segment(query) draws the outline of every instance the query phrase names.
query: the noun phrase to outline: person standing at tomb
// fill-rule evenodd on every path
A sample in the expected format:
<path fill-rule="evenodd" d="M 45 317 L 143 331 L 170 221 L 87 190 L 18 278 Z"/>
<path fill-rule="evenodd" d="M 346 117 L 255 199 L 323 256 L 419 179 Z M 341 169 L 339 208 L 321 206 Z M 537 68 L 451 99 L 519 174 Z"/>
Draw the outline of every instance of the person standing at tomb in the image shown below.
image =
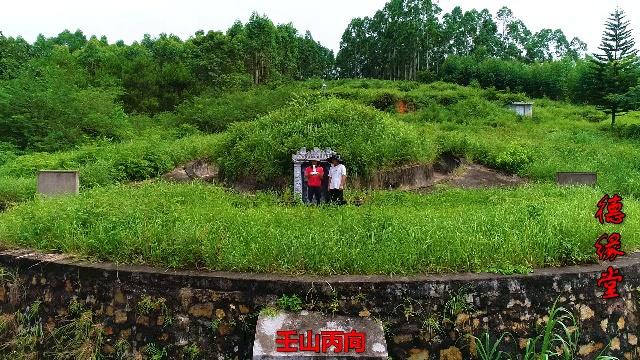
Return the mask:
<path fill-rule="evenodd" d="M 307 186 L 308 202 L 313 204 L 315 199 L 315 204 L 320 204 L 321 200 L 322 188 L 322 180 L 324 176 L 324 171 L 323 167 L 319 165 L 317 160 L 312 160 L 311 165 L 306 168 L 304 173 L 305 181 L 307 182 Z"/>
<path fill-rule="evenodd" d="M 341 205 L 344 204 L 344 188 L 346 181 L 347 171 L 346 173 L 346 168 L 340 161 L 337 157 L 333 156 L 330 160 L 332 164 L 329 170 L 329 190 L 330 202 Z"/>

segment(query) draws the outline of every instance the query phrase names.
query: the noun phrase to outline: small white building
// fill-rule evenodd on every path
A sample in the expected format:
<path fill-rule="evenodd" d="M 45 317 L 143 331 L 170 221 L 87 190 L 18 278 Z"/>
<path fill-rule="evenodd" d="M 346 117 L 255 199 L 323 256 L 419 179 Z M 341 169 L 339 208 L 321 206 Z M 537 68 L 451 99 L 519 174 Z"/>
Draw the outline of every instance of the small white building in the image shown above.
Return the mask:
<path fill-rule="evenodd" d="M 533 109 L 533 103 L 527 102 L 514 102 L 510 104 L 509 103 L 509 108 L 513 111 L 517 113 L 519 115 L 525 117 L 532 117 Z"/>

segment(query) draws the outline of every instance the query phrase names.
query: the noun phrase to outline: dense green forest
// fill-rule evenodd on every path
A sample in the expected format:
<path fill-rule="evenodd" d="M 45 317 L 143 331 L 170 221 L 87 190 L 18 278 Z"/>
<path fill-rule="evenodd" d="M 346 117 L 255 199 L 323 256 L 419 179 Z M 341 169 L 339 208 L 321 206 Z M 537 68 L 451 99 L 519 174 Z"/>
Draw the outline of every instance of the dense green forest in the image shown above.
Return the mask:
<path fill-rule="evenodd" d="M 153 115 L 170 112 L 205 131 L 214 132 L 224 129 L 224 124 L 211 125 L 206 119 L 217 116 L 211 106 L 233 100 L 234 92 L 259 88 L 276 89 L 283 84 L 305 79 L 366 78 L 415 80 L 425 83 L 442 81 L 524 93 L 529 96 L 594 104 L 615 115 L 637 107 L 640 91 L 635 87 L 638 79 L 638 63 L 624 12 L 616 10 L 609 22 L 599 54 L 585 56 L 586 45 L 577 38 L 570 39 L 560 30 L 543 29 L 534 33 L 505 6 L 494 16 L 487 9 L 463 11 L 459 6 L 444 14 L 432 0 L 392 0 L 371 17 L 353 19 L 344 32 L 338 56 L 315 40 L 308 31 L 303 35 L 289 23 L 276 25 L 266 17 L 254 13 L 245 24 L 237 20 L 227 31 L 199 31 L 185 41 L 168 33 L 154 38 L 148 35 L 129 45 L 119 41 L 111 43 L 104 37 L 87 37 L 79 30 L 73 32 L 66 30 L 54 37 L 39 36 L 33 43 L 0 34 L 0 152 L 46 151 L 64 149 L 99 139 L 123 140 L 130 132 L 131 122 L 128 117 L 135 114 Z M 288 97 L 282 93 L 267 100 L 279 104 Z M 235 120 L 241 120 L 246 115 L 239 109 Z M 610 49 L 607 44 L 625 44 Z M 268 104 L 246 104 L 250 107 Z"/>
<path fill-rule="evenodd" d="M 55 37 L 47 38 L 41 35 L 32 45 L 19 37 L 13 38 L 0 35 L 0 79 L 15 82 L 2 84 L 9 87 L 39 86 L 37 84 L 23 84 L 26 79 L 36 80 L 43 86 L 56 86 L 55 81 L 60 80 L 80 89 L 95 88 L 106 89 L 122 103 L 127 113 L 140 112 L 153 113 L 172 109 L 182 101 L 206 90 L 216 91 L 246 88 L 254 84 L 273 83 L 284 80 L 298 80 L 313 77 L 329 77 L 333 68 L 334 58 L 332 51 L 315 42 L 310 33 L 302 35 L 290 24 L 274 25 L 268 18 L 253 14 L 246 25 L 238 21 L 224 33 L 219 31 L 199 31 L 185 41 L 174 35 L 162 34 L 154 39 L 148 35 L 138 42 L 128 45 L 119 40 L 111 45 L 105 37 L 98 38 L 94 36 L 89 39 L 79 30 L 72 32 L 66 30 Z"/>
<path fill-rule="evenodd" d="M 477 61 L 493 58 L 521 61 L 528 64 L 565 58 L 577 61 L 586 50 L 586 44 L 577 38 L 569 40 L 561 29 L 543 29 L 533 34 L 506 6 L 499 10 L 495 18 L 487 9 L 463 11 L 460 7 L 455 7 L 452 11 L 441 16 L 441 10 L 436 2 L 420 0 L 393 0 L 371 17 L 353 19 L 343 34 L 337 61 L 341 76 L 352 77 L 358 76 L 406 80 L 427 79 L 436 76 L 442 67 L 452 66 L 450 58 L 469 57 Z"/>
<path fill-rule="evenodd" d="M 456 7 L 449 13 L 443 14 L 437 3 L 427 0 L 391 0 L 371 17 L 353 19 L 343 34 L 339 52 L 336 58 L 336 67 L 340 77 L 360 77 L 396 80 L 417 80 L 423 82 L 439 80 L 465 85 L 476 83 L 480 86 L 525 93 L 532 97 L 546 97 L 558 100 L 567 100 L 578 103 L 597 103 L 601 79 L 594 73 L 602 73 L 602 69 L 593 70 L 594 60 L 617 61 L 629 53 L 607 54 L 608 46 L 601 46 L 594 58 L 586 53 L 587 45 L 577 37 L 570 38 L 560 29 L 542 29 L 534 33 L 506 7 L 501 8 L 494 17 L 487 9 L 463 11 L 460 7 Z M 604 38 L 609 44 L 619 44 L 630 37 L 630 30 L 623 11 L 617 9 L 608 22 Z M 634 69 L 624 68 L 627 80 L 622 82 L 628 88 L 636 84 L 638 76 L 637 60 L 633 57 Z"/>

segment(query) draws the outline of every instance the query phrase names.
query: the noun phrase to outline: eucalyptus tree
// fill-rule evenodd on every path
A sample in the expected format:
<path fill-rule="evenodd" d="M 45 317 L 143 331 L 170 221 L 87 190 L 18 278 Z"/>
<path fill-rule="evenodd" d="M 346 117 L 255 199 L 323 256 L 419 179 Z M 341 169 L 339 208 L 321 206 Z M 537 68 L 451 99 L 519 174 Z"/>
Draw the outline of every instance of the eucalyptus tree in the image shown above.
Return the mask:
<path fill-rule="evenodd" d="M 254 84 L 258 84 L 267 82 L 277 63 L 277 29 L 271 20 L 265 16 L 261 16 L 254 12 L 244 27 L 245 35 L 244 41 L 245 45 L 245 52 L 247 68 L 253 76 Z"/>

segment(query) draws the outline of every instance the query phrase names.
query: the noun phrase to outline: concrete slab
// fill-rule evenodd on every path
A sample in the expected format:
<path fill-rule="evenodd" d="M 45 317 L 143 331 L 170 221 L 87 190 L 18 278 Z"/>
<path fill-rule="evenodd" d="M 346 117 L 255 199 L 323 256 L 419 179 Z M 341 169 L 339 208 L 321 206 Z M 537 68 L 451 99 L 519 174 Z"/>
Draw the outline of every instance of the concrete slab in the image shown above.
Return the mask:
<path fill-rule="evenodd" d="M 291 313 L 280 311 L 274 315 L 261 313 L 257 321 L 256 332 L 253 350 L 253 360 L 298 359 L 349 359 L 356 358 L 360 360 L 369 359 L 388 359 L 388 354 L 382 325 L 368 318 L 355 318 L 340 316 L 325 315 L 321 313 L 303 311 L 299 313 Z"/>
<path fill-rule="evenodd" d="M 42 170 L 38 172 L 37 187 L 37 191 L 38 193 L 51 196 L 69 194 L 79 194 L 79 174 L 77 170 Z"/>
<path fill-rule="evenodd" d="M 560 185 L 595 185 L 597 181 L 597 174 L 590 172 L 556 172 L 556 183 Z"/>

